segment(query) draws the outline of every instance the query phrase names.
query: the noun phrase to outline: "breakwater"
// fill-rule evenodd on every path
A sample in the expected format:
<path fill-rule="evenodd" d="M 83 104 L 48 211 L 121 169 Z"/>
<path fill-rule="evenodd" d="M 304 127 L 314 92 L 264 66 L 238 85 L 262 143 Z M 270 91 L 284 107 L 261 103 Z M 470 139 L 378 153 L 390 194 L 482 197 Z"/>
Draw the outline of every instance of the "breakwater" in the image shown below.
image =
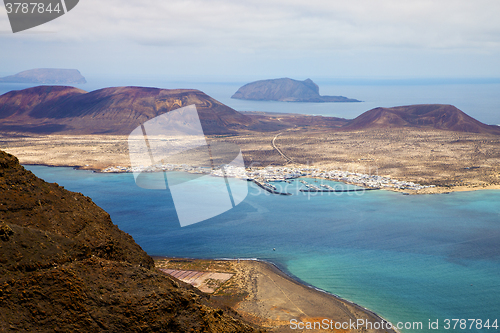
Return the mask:
<path fill-rule="evenodd" d="M 293 194 L 286 192 L 282 192 L 276 191 L 276 190 L 269 187 L 254 179 L 250 181 L 252 181 L 258 186 L 263 189 L 270 193 L 278 195 L 282 195 L 289 196 Z"/>

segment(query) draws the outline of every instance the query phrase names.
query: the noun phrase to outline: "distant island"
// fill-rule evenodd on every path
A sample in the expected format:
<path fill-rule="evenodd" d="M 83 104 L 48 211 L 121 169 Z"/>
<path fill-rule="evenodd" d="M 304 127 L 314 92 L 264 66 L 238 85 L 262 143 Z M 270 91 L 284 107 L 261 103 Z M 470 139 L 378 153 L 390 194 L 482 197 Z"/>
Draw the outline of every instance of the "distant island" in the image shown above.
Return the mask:
<path fill-rule="evenodd" d="M 78 70 L 74 69 L 39 68 L 24 71 L 13 75 L 2 78 L 0 78 L 0 82 L 11 83 L 26 83 L 49 84 L 83 84 L 87 82 L 85 78 L 81 74 Z"/>
<path fill-rule="evenodd" d="M 163 89 L 143 87 L 111 87 L 88 92 L 74 87 L 45 85 L 21 90 L 11 91 L 0 96 L 0 131 L 3 143 L 9 152 L 20 156 L 23 164 L 41 164 L 73 166 L 102 171 L 110 167 L 128 167 L 130 162 L 127 138 L 131 131 L 148 120 L 181 107 L 195 104 L 204 133 L 209 140 L 238 144 L 244 154 L 246 165 L 251 166 L 254 162 L 297 168 L 312 161 L 323 170 L 355 170 L 359 167 L 369 171 L 374 165 L 380 174 L 395 180 L 437 186 L 423 189 L 417 193 L 438 193 L 462 190 L 500 189 L 500 168 L 497 163 L 500 127 L 482 123 L 452 105 L 440 104 L 407 105 L 389 108 L 381 107 L 367 111 L 352 120 L 341 118 L 280 113 L 250 112 L 239 112 L 221 103 L 200 91 L 192 89 Z M 63 140 L 48 134 L 63 134 L 69 136 Z M 43 139 L 26 140 L 27 132 L 30 137 Z"/>
<path fill-rule="evenodd" d="M 334 130 L 351 131 L 364 130 L 374 128 L 411 128 L 444 130 L 458 132 L 500 134 L 500 127 L 482 123 L 451 105 L 432 104 L 401 106 L 390 108 L 376 108 L 365 112 L 356 118 L 351 120 L 342 118 L 279 114 L 279 118 L 271 114 L 246 112 L 242 113 L 227 106 L 198 90 L 190 89 L 165 89 L 142 87 L 111 87 L 88 92 L 74 87 L 45 85 L 9 92 L 0 96 L 0 131 L 28 132 L 32 133 L 99 134 L 112 134 L 127 135 L 143 122 L 180 107 L 196 104 L 205 135 L 235 135 L 248 132 L 266 132 L 281 131 L 299 126 L 328 131 Z"/>
<path fill-rule="evenodd" d="M 303 81 L 294 80 L 289 78 L 281 78 L 279 79 L 261 80 L 246 84 L 240 88 L 238 90 L 231 98 L 236 99 L 250 100 L 271 101 L 296 102 L 310 102 L 314 103 L 335 102 L 361 102 L 358 100 L 349 98 L 342 96 L 321 96 L 319 93 L 319 86 L 310 79 L 307 79 Z"/>

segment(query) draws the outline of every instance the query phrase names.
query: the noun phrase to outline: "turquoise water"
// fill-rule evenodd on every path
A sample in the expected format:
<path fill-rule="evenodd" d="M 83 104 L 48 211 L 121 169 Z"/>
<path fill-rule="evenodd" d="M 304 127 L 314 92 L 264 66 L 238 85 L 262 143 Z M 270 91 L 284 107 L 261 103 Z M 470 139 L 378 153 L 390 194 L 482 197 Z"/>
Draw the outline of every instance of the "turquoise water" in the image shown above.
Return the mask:
<path fill-rule="evenodd" d="M 408 196 L 382 191 L 324 194 L 299 193 L 298 182 L 285 188 L 294 196 L 272 196 L 249 183 L 250 192 L 246 200 L 234 209 L 204 222 L 180 228 L 169 191 L 144 190 L 135 186 L 132 174 L 99 174 L 71 169 L 30 166 L 37 176 L 87 195 L 112 215 L 113 222 L 127 232 L 150 254 L 200 258 L 235 257 L 264 259 L 272 262 L 304 282 L 355 302 L 376 312 L 392 322 L 422 322 L 426 332 L 428 320 L 439 320 L 439 332 L 460 332 L 477 330 L 444 329 L 444 318 L 500 320 L 500 191 L 482 191 L 444 195 Z M 364 100 L 360 103 L 291 103 L 234 100 L 229 97 L 242 85 L 253 80 L 209 82 L 200 80 L 184 81 L 144 78 L 97 79 L 86 77 L 89 83 L 77 87 L 89 91 L 108 86 L 138 85 L 165 88 L 196 88 L 237 110 L 302 113 L 353 118 L 374 107 L 429 103 L 452 104 L 479 120 L 489 124 L 500 124 L 498 92 L 500 85 L 499 80 L 486 81 L 482 80 L 319 80 L 312 78 L 320 87 L 320 93 L 326 95 L 341 95 Z M 31 85 L 15 84 L 0 84 L 0 94 L 13 89 L 24 89 Z M 325 182 L 332 186 L 348 187 L 340 183 Z M 178 174 L 187 179 L 193 176 Z"/>
<path fill-rule="evenodd" d="M 315 195 L 296 193 L 298 182 L 288 188 L 292 196 L 272 196 L 249 182 L 249 194 L 245 201 L 232 210 L 211 219 L 180 229 L 171 196 L 168 191 L 142 189 L 135 186 L 132 174 L 101 174 L 64 168 L 28 166 L 38 176 L 89 196 L 100 206 L 110 213 L 114 223 L 127 232 L 150 254 L 202 258 L 257 258 L 271 261 L 300 280 L 369 308 L 392 322 L 422 322 L 426 332 L 429 320 L 439 320 L 439 332 L 479 331 L 475 329 L 444 330 L 444 319 L 463 319 L 500 320 L 500 191 L 482 191 L 420 196 L 407 196 L 385 191 L 356 192 Z M 183 174 L 178 176 L 188 179 L 194 176 Z M 325 181 L 332 186 L 341 184 Z"/>

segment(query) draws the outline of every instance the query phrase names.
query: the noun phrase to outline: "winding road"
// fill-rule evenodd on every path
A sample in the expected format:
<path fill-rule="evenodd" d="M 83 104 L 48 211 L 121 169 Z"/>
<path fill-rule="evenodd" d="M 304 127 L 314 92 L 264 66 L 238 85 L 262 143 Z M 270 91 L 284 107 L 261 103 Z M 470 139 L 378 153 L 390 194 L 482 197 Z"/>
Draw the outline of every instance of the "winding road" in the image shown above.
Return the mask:
<path fill-rule="evenodd" d="M 272 146 L 287 162 L 288 163 L 293 163 L 293 160 L 287 156 L 276 146 L 275 141 L 279 135 L 280 137 L 280 135 L 284 133 L 282 132 L 280 133 L 279 133 L 273 138 L 272 142 Z"/>

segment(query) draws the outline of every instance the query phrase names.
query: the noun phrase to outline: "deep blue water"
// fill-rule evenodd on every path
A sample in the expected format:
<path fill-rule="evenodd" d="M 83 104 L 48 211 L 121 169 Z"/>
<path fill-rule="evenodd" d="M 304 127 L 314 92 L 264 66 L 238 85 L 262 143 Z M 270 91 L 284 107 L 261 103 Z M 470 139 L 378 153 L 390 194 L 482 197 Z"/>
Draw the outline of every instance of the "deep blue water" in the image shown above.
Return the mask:
<path fill-rule="evenodd" d="M 249 196 L 237 207 L 217 217 L 183 228 L 179 226 L 172 199 L 168 191 L 141 189 L 135 185 L 132 174 L 101 174 L 67 168 L 28 166 L 36 175 L 50 182 L 56 182 L 70 190 L 82 192 L 111 214 L 113 221 L 123 230 L 130 233 L 148 254 L 202 258 L 257 258 L 270 261 L 305 282 L 367 307 L 392 322 L 423 322 L 425 332 L 429 319 L 440 322 L 440 332 L 458 332 L 478 330 L 444 330 L 443 319 L 465 319 L 500 320 L 500 191 L 484 191 L 418 196 L 407 196 L 385 191 L 317 195 L 297 194 L 290 196 L 268 195 L 249 182 Z"/>

